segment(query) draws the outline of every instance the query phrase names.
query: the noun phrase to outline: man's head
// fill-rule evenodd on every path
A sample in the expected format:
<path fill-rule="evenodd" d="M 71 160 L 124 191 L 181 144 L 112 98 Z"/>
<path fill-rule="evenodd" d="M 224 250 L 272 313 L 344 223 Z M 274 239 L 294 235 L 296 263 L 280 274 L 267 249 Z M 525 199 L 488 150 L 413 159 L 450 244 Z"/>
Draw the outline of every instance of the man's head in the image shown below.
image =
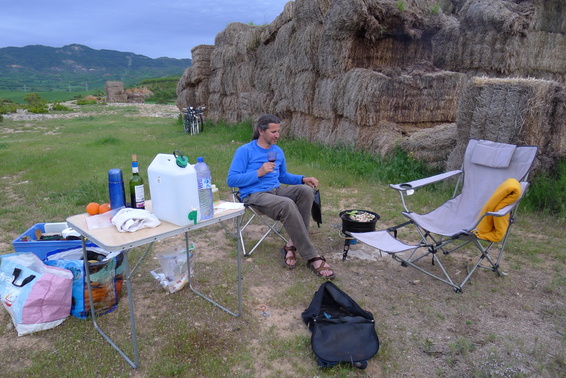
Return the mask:
<path fill-rule="evenodd" d="M 269 124 L 280 124 L 281 120 L 276 116 L 270 114 L 266 114 L 261 116 L 258 120 L 254 129 L 253 138 L 255 140 L 257 140 L 260 136 L 260 131 L 265 131 L 269 128 Z"/>
<path fill-rule="evenodd" d="M 273 115 L 267 114 L 260 117 L 256 125 L 254 132 L 253 139 L 258 141 L 258 145 L 264 148 L 269 148 L 270 145 L 276 144 L 279 137 L 280 123 L 280 119 Z"/>

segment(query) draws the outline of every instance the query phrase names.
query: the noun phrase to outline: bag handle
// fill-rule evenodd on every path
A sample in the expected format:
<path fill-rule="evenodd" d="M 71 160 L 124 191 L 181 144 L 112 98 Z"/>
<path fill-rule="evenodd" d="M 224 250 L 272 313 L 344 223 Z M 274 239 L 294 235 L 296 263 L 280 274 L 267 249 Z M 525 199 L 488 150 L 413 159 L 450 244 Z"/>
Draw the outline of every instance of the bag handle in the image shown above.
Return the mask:
<path fill-rule="evenodd" d="M 20 275 L 22 271 L 20 268 L 14 268 L 13 274 L 14 278 L 11 284 L 17 287 L 22 287 L 29 283 L 30 282 L 36 277 L 35 275 L 31 275 L 24 279 L 21 284 L 17 284 L 16 281 Z"/>

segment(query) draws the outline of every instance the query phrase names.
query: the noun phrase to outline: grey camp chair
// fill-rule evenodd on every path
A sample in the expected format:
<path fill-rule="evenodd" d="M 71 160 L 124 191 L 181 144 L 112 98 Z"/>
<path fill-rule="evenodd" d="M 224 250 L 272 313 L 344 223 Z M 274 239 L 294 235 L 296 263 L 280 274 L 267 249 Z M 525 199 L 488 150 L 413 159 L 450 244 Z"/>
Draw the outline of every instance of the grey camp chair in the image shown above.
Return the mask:
<path fill-rule="evenodd" d="M 244 203 L 247 213 L 242 222 L 243 223 L 240 229 L 240 237 L 241 245 L 244 256 L 250 256 L 269 235 L 272 234 L 276 235 L 282 239 L 287 244 L 287 240 L 281 232 L 283 227 L 281 222 L 268 217 L 252 206 Z M 250 250 L 246 245 L 247 241 L 246 229 L 254 224 L 259 224 L 260 226 L 264 226 L 263 236 L 255 243 Z M 233 201 L 242 203 L 238 188 L 232 188 Z"/>
<path fill-rule="evenodd" d="M 398 191 L 405 211 L 401 213 L 410 221 L 386 230 L 363 233 L 351 233 L 358 240 L 389 254 L 405 266 L 410 266 L 451 286 L 456 292 L 460 292 L 477 268 L 489 269 L 501 275 L 500 264 L 508 235 L 515 218 L 517 207 L 528 186 L 527 177 L 537 152 L 537 146 L 517 146 L 489 141 L 472 139 L 466 148 L 462 168 L 435 176 L 401 184 L 393 184 L 389 186 Z M 405 197 L 413 194 L 416 188 L 445 180 L 452 177 L 458 177 L 453 197 L 434 210 L 426 214 L 418 214 L 408 209 Z M 442 255 L 447 255 L 470 243 L 478 250 L 477 260 L 460 283 L 451 277 L 441 260 Z M 406 226 L 415 226 L 419 243 L 405 243 L 397 239 L 397 231 Z M 430 267 L 421 260 L 426 256 L 432 256 Z M 498 254 L 491 249 L 500 244 Z M 486 232 L 486 224 L 492 232 Z"/>

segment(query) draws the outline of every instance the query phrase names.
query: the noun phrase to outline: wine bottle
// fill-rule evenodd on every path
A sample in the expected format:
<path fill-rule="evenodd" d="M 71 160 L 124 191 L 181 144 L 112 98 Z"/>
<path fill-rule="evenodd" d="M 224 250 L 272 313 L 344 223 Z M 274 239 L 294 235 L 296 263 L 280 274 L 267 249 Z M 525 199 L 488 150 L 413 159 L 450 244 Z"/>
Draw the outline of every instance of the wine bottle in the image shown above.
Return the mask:
<path fill-rule="evenodd" d="M 132 154 L 132 176 L 129 181 L 131 205 L 132 208 L 143 209 L 145 208 L 145 201 L 144 182 L 143 178 L 139 174 L 139 169 L 136 154 Z"/>

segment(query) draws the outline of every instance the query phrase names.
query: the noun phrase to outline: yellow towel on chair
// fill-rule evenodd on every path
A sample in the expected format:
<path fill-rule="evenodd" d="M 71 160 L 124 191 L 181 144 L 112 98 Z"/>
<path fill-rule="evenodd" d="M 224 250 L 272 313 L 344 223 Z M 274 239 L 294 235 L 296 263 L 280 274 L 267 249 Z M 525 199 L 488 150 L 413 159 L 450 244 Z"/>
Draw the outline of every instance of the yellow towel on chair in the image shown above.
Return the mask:
<path fill-rule="evenodd" d="M 510 204 L 514 203 L 521 196 L 521 187 L 519 182 L 513 178 L 507 178 L 494 192 L 491 197 L 486 203 L 481 211 L 480 216 L 487 212 L 492 212 L 497 211 Z M 510 213 L 502 217 L 487 216 L 483 218 L 479 224 L 478 223 L 476 234 L 478 238 L 495 242 L 499 242 L 503 238 L 507 231 L 509 223 Z"/>

